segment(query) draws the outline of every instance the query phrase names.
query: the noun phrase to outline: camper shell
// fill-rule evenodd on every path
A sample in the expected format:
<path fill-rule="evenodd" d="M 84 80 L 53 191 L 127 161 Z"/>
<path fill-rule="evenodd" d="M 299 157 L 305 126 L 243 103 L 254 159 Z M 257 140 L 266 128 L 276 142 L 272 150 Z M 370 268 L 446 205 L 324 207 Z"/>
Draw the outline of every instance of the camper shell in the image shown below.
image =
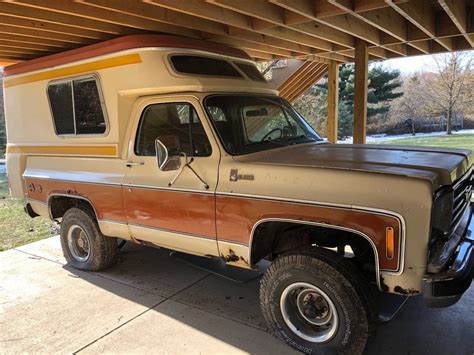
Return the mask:
<path fill-rule="evenodd" d="M 185 74 L 175 70 L 170 60 L 172 56 L 181 54 L 220 59 L 233 63 L 255 64 L 246 53 L 237 49 L 201 41 L 173 36 L 159 35 L 139 35 L 125 37 L 11 66 L 6 68 L 4 80 L 8 143 L 7 155 L 12 196 L 24 198 L 24 188 L 21 183 L 26 164 L 26 156 L 94 156 L 108 158 L 126 157 L 124 151 L 128 143 L 124 139 L 131 113 L 138 97 L 187 92 L 191 93 L 214 92 L 256 92 L 270 94 L 276 94 L 265 81 L 252 79 L 240 71 L 241 76 L 236 78 L 222 76 Z M 56 133 L 47 91 L 49 86 L 55 83 L 86 78 L 92 78 L 97 84 L 106 124 L 106 131 L 101 134 L 60 135 Z M 24 104 L 30 102 L 35 104 Z"/>
<path fill-rule="evenodd" d="M 261 307 L 270 329 L 300 351 L 322 350 L 360 353 L 364 348 L 378 312 L 372 289 L 404 296 L 421 294 L 430 306 L 447 306 L 456 302 L 471 284 L 474 266 L 474 225 L 471 199 L 473 182 L 472 153 L 468 150 L 417 147 L 326 144 L 303 119 L 265 80 L 247 55 L 240 50 L 203 41 L 163 35 L 139 35 L 126 37 L 7 67 L 4 80 L 7 129 L 7 169 L 12 196 L 25 199 L 27 213 L 33 217 L 40 215 L 61 222 L 61 241 L 65 257 L 72 266 L 87 270 L 100 270 L 114 264 L 118 239 L 221 260 L 229 266 L 258 269 L 263 261 L 272 262 L 261 283 Z"/>

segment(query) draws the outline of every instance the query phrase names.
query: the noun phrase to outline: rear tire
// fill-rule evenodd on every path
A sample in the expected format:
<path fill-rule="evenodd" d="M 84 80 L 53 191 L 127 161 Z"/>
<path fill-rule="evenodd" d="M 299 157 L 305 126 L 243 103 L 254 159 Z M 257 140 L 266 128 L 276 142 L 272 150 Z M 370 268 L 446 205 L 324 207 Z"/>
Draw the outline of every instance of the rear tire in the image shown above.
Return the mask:
<path fill-rule="evenodd" d="M 62 250 L 68 264 L 77 269 L 91 271 L 98 271 L 106 269 L 115 263 L 117 259 L 118 250 L 116 238 L 104 236 L 100 231 L 96 220 L 91 212 L 74 207 L 69 209 L 64 215 L 61 222 L 60 235 Z"/>
<path fill-rule="evenodd" d="M 260 305 L 270 331 L 296 349 L 306 353 L 331 354 L 338 353 L 361 354 L 373 332 L 374 313 L 370 303 L 370 294 L 369 285 L 357 268 L 348 261 L 328 250 L 317 248 L 284 255 L 277 258 L 265 273 L 260 285 Z"/>

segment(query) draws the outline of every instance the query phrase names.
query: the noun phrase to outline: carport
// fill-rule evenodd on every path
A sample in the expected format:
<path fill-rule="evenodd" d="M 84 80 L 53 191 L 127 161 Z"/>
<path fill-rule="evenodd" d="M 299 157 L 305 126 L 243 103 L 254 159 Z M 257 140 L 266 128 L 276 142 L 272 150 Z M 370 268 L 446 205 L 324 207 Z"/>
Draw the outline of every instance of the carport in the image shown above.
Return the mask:
<path fill-rule="evenodd" d="M 367 117 L 368 61 L 472 49 L 474 45 L 474 2 L 470 0 L 241 0 L 189 0 L 185 1 L 165 0 L 69 0 L 59 1 L 37 0 L 9 1 L 0 3 L 0 65 L 7 65 L 64 51 L 128 34 L 147 33 L 163 33 L 203 39 L 241 48 L 259 62 L 286 58 L 288 65 L 277 73 L 273 85 L 291 102 L 328 73 L 328 112 L 327 137 L 332 143 L 337 141 L 338 63 L 355 62 L 354 122 L 353 127 L 354 143 L 365 143 Z"/>
<path fill-rule="evenodd" d="M 338 91 L 339 64 L 355 62 L 353 142 L 362 144 L 366 142 L 368 81 L 368 66 L 371 61 L 474 49 L 474 0 L 67 0 L 0 0 L 0 66 L 7 66 L 131 34 L 160 33 L 201 39 L 242 49 L 257 61 L 285 61 L 285 66 L 275 69 L 271 84 L 291 103 L 327 74 L 328 78 L 327 138 L 336 143 L 338 127 Z M 4 252 L 0 257 L 0 289 L 5 312 L 1 317 L 0 328 L 8 329 L 0 336 L 0 348 L 13 352 L 36 351 L 87 353 L 106 352 L 144 352 L 152 349 L 168 353 L 205 352 L 290 353 L 290 349 L 267 334 L 258 307 L 258 279 L 239 285 L 176 260 L 166 251 L 128 244 L 123 248 L 118 268 L 106 273 L 86 273 L 68 267 L 60 252 L 59 237 L 54 237 Z M 429 310 L 421 306 L 421 300 L 416 298 L 409 300 L 410 311 L 381 329 L 368 353 L 447 353 L 455 349 L 463 354 L 473 350 L 472 321 L 473 287 L 456 307 L 443 310 Z"/>

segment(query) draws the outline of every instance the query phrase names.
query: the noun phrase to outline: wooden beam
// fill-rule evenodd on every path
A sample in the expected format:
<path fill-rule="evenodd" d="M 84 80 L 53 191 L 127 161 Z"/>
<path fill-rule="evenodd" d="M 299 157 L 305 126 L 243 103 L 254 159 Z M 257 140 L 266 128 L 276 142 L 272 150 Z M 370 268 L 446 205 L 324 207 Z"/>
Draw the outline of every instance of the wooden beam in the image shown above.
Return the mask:
<path fill-rule="evenodd" d="M 408 45 L 424 54 L 429 54 L 430 50 L 430 44 L 431 40 L 423 40 L 421 41 L 417 41 L 409 42 Z"/>
<path fill-rule="evenodd" d="M 31 28 L 19 26 L 7 25 L 3 24 L 2 20 L 6 17 L 0 16 L 0 34 L 4 35 L 6 34 L 10 35 L 14 35 L 25 36 L 37 39 L 57 41 L 61 43 L 70 44 L 79 44 L 85 45 L 95 43 L 94 39 L 86 38 L 74 35 L 52 32 L 47 30 L 43 30 L 39 28 Z"/>
<path fill-rule="evenodd" d="M 128 34 L 136 32 L 129 28 L 100 21 L 80 17 L 64 13 L 59 13 L 39 8 L 38 7 L 34 8 L 18 2 L 3 2 L 0 8 L 0 12 L 7 15 L 26 19 L 32 19 L 44 21 L 49 23 L 93 31 L 116 35 L 121 34 Z"/>
<path fill-rule="evenodd" d="M 307 17 L 307 14 L 311 14 L 311 16 L 315 16 L 319 18 L 339 15 L 344 13 L 344 11 L 330 4 L 326 1 L 302 0 L 269 0 L 270 2 L 280 6 L 286 8 L 292 12 L 300 15 L 301 16 Z"/>
<path fill-rule="evenodd" d="M 267 61 L 272 60 L 275 58 L 274 55 L 258 51 L 256 51 L 248 49 L 243 49 L 249 56 L 257 60 L 263 60 Z"/>
<path fill-rule="evenodd" d="M 193 16 L 187 13 L 182 13 L 171 8 L 156 6 L 150 3 L 135 3 L 123 0 L 81 0 L 85 4 L 101 9 L 106 9 L 112 14 L 117 13 L 126 16 L 135 16 L 140 20 L 152 22 L 150 26 L 163 25 L 177 25 L 184 29 L 191 29 L 207 33 L 205 38 L 212 41 L 223 43 L 251 50 L 258 50 L 258 46 L 262 45 L 263 52 L 279 56 L 292 57 L 292 49 L 296 53 L 313 53 L 309 47 L 299 46 L 293 43 L 279 39 L 266 38 L 258 33 L 233 27 L 229 25 L 205 18 Z M 184 5 L 193 4 L 186 2 Z M 203 6 L 210 6 L 204 3 Z"/>
<path fill-rule="evenodd" d="M 13 49 L 25 49 L 50 52 L 60 51 L 63 48 L 60 48 L 53 46 L 46 45 L 35 43 L 22 42 L 13 40 L 14 41 L 10 40 L 4 39 L 4 37 L 0 35 L 0 46 L 9 47 Z"/>
<path fill-rule="evenodd" d="M 367 112 L 368 86 L 368 43 L 361 40 L 356 40 L 355 67 L 354 94 L 354 107 L 353 130 L 353 144 L 364 144 L 366 140 Z"/>
<path fill-rule="evenodd" d="M 88 29 L 78 28 L 62 24 L 52 23 L 38 20 L 34 18 L 24 18 L 7 15 L 4 15 L 0 10 L 0 25 L 6 25 L 14 27 L 18 27 L 38 30 L 42 32 L 46 31 L 69 36 L 81 37 L 86 39 L 105 40 L 113 38 L 113 35 L 106 33 L 94 31 Z"/>
<path fill-rule="evenodd" d="M 17 0 L 23 5 L 34 9 L 51 11 L 55 17 L 72 14 L 77 17 L 82 21 L 91 21 L 94 23 L 103 23 L 129 29 L 126 31 L 133 31 L 142 30 L 180 35 L 189 37 L 198 38 L 199 34 L 195 31 L 184 26 L 181 28 L 179 21 L 174 21 L 171 14 L 167 23 L 158 21 L 161 18 L 154 19 L 150 19 L 153 13 L 151 10 L 157 10 L 154 7 L 137 1 L 128 1 L 130 8 L 137 9 L 142 9 L 144 5 L 152 9 L 147 9 L 150 14 L 148 18 L 144 17 L 135 16 L 133 12 L 126 13 L 114 11 L 110 9 L 98 7 L 93 8 L 87 2 L 79 0 L 78 1 L 68 0 L 55 1 L 41 0 Z M 121 0 L 117 0 L 116 4 L 123 3 Z"/>
<path fill-rule="evenodd" d="M 467 33 L 467 25 L 468 27 L 467 18 L 467 8 L 465 0 L 438 0 L 441 6 L 450 18 L 455 25 L 465 38 L 472 47 L 474 47 L 474 41 L 472 41 L 470 36 Z"/>
<path fill-rule="evenodd" d="M 241 39 L 251 42 L 253 42 L 258 45 L 262 44 L 266 45 L 280 49 L 297 53 L 311 54 L 315 52 L 313 48 L 295 43 L 284 39 L 277 38 L 254 32 L 240 28 L 236 27 L 228 26 L 228 32 L 229 36 L 234 38 Z"/>
<path fill-rule="evenodd" d="M 302 81 L 304 78 L 309 76 L 314 69 L 319 64 L 315 62 L 309 62 L 309 61 L 305 63 L 292 75 L 278 88 L 282 97 L 293 91 L 298 84 L 298 82 Z"/>
<path fill-rule="evenodd" d="M 385 2 L 384 0 L 353 0 L 353 6 L 355 11 L 359 13 L 386 8 L 388 6 Z M 408 0 L 395 0 L 396 3 L 404 3 L 410 1 Z"/>
<path fill-rule="evenodd" d="M 402 56 L 407 56 L 408 52 L 407 47 L 407 45 L 403 43 L 399 43 L 395 44 L 385 45 L 382 47 L 386 49 L 386 50 L 394 52 Z"/>
<path fill-rule="evenodd" d="M 287 27 L 298 31 L 310 34 L 339 45 L 347 47 L 354 48 L 354 37 L 351 35 L 341 31 L 336 30 L 324 24 L 311 21 L 311 22 L 302 23 L 293 25 Z"/>
<path fill-rule="evenodd" d="M 363 39 L 375 45 L 380 45 L 380 35 L 379 30 L 348 14 L 343 9 L 339 9 L 339 13 L 343 13 L 342 15 L 327 17 L 318 16 L 318 12 L 314 8 L 314 6 L 306 1 L 296 0 L 272 0 L 270 1 L 288 10 L 292 11 L 308 18 L 308 19 L 316 21 L 355 37 Z M 330 4 L 331 7 L 338 8 L 331 4 Z"/>
<path fill-rule="evenodd" d="M 292 102 L 307 91 L 315 84 L 326 74 L 327 70 L 327 65 L 323 64 L 318 68 L 312 76 L 300 83 L 300 84 L 294 92 L 288 97 L 288 101 Z"/>
<path fill-rule="evenodd" d="M 11 53 L 12 55 L 16 54 L 21 55 L 27 54 L 25 55 L 34 55 L 39 56 L 48 54 L 47 51 L 42 50 L 30 49 L 24 48 L 12 47 L 8 45 L 4 45 L 0 44 L 0 51 L 6 53 Z"/>
<path fill-rule="evenodd" d="M 358 11 L 353 2 L 345 0 L 327 0 L 332 4 L 340 8 L 370 25 L 402 41 L 407 41 L 407 36 L 406 19 L 390 7 L 385 7 L 379 8 L 375 11 Z M 373 0 L 371 5 L 366 7 L 373 9 L 377 3 L 381 6 L 380 1 L 375 2 Z M 363 6 L 359 0 L 359 6 Z M 370 1 L 365 5 L 369 5 Z"/>
<path fill-rule="evenodd" d="M 33 55 L 29 55 L 17 53 L 8 52 L 0 50 L 0 57 L 2 61 L 22 61 L 32 59 L 36 57 Z"/>
<path fill-rule="evenodd" d="M 333 43 L 321 38 L 323 32 L 325 37 L 331 37 L 331 32 L 324 33 L 324 29 L 317 29 L 311 26 L 293 28 L 285 24 L 285 18 L 284 9 L 278 6 L 271 4 L 266 1 L 258 0 L 253 1 L 251 7 L 247 3 L 239 0 L 206 0 L 210 3 L 238 13 L 269 22 L 273 23 L 276 25 L 284 27 L 291 31 L 300 32 L 295 35 L 306 41 L 301 44 L 312 45 L 310 46 L 324 50 L 333 50 Z M 272 28 L 262 29 L 268 34 L 272 33 L 276 31 L 284 32 L 282 28 L 278 27 L 279 28 Z M 351 42 L 350 38 L 348 38 L 348 44 L 352 43 Z M 253 28 L 257 30 L 262 30 L 257 28 Z"/>
<path fill-rule="evenodd" d="M 3 40 L 12 41 L 16 43 L 22 43 L 40 45 L 60 48 L 67 49 L 76 48 L 77 45 L 65 42 L 62 42 L 54 39 L 37 37 L 33 36 L 29 36 L 18 34 L 5 33 L 1 31 L 1 25 L 0 28 L 0 39 Z"/>
<path fill-rule="evenodd" d="M 439 11 L 436 15 L 436 31 L 437 37 L 449 37 L 456 36 L 460 34 L 458 27 L 457 27 L 449 16 L 445 11 Z M 468 34 L 474 34 L 474 7 L 469 7 L 471 8 L 467 8 L 466 15 L 466 21 L 467 25 L 466 32 Z"/>
<path fill-rule="evenodd" d="M 302 34 L 295 31 L 290 31 L 286 29 L 281 29 L 273 28 L 262 30 L 254 30 L 251 18 L 245 15 L 223 8 L 211 5 L 202 0 L 188 0 L 184 1 L 166 0 L 143 0 L 146 2 L 158 7 L 166 8 L 172 10 L 182 13 L 218 22 L 225 22 L 229 27 L 229 35 L 251 41 L 251 38 L 259 37 L 260 41 L 268 45 L 273 45 L 283 49 L 302 53 L 313 54 L 318 53 L 310 43 L 308 46 L 308 41 L 301 42 L 293 40 Z M 107 0 L 114 4 L 116 2 L 112 0 Z M 100 0 L 93 0 L 95 3 Z"/>
<path fill-rule="evenodd" d="M 435 40 L 449 51 L 453 50 L 452 40 L 448 39 L 441 39 L 436 37 L 436 16 L 430 0 L 418 0 L 407 3 L 397 3 L 393 0 L 385 0 L 391 7 L 431 38 Z"/>
<path fill-rule="evenodd" d="M 268 54 L 266 55 L 278 55 L 282 57 L 291 58 L 294 56 L 294 53 L 290 51 L 281 49 L 263 44 L 256 43 L 238 39 L 230 37 L 214 37 L 209 39 L 210 41 L 225 44 L 231 46 L 242 48 L 246 51 L 250 50 L 251 51 L 255 51 Z"/>
<path fill-rule="evenodd" d="M 338 129 L 338 108 L 339 78 L 339 63 L 332 61 L 328 67 L 328 92 L 327 101 L 327 138 L 329 142 L 333 143 L 337 143 Z"/>
<path fill-rule="evenodd" d="M 289 26 L 305 23 L 307 23 L 309 20 L 305 17 L 298 14 L 292 11 L 290 11 L 286 9 L 284 9 L 285 19 L 285 24 Z"/>

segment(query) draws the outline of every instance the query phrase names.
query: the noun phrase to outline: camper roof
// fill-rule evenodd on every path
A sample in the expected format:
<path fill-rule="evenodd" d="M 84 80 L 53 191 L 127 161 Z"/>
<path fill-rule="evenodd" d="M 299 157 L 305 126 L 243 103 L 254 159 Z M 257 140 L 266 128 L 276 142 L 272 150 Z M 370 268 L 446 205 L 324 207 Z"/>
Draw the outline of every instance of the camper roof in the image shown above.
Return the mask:
<path fill-rule="evenodd" d="M 4 73 L 6 77 L 54 67 L 87 59 L 131 49 L 148 48 L 176 48 L 200 50 L 213 53 L 243 59 L 252 60 L 243 50 L 215 43 L 194 39 L 168 35 L 130 35 L 72 50 L 24 62 L 6 67 Z"/>

